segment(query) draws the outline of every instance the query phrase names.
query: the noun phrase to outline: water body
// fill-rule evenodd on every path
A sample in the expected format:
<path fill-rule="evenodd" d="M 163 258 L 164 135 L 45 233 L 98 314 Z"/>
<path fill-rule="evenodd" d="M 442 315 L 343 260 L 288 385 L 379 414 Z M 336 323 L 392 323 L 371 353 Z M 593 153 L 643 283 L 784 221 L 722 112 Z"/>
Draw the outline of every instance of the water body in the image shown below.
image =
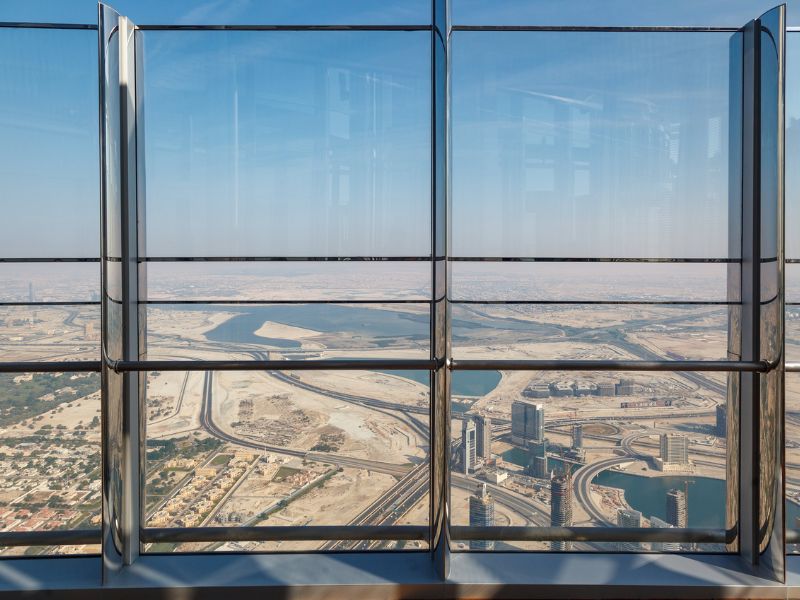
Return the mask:
<path fill-rule="evenodd" d="M 398 338 L 410 339 L 416 341 L 427 340 L 429 335 L 428 315 L 424 315 L 340 305 L 310 305 L 214 306 L 213 310 L 221 312 L 234 312 L 238 314 L 205 334 L 208 340 L 229 343 L 249 343 L 275 346 L 282 348 L 299 348 L 301 343 L 293 340 L 263 338 L 254 334 L 267 320 L 328 334 L 338 334 L 355 338 L 367 337 L 373 340 L 380 346 L 388 345 Z M 197 305 L 201 310 L 208 310 L 209 306 Z"/>
<path fill-rule="evenodd" d="M 595 478 L 594 483 L 623 489 L 628 504 L 648 518 L 654 516 L 666 520 L 666 492 L 671 489 L 684 489 L 684 484 L 689 481 L 687 502 L 689 527 L 721 529 L 725 527 L 726 493 L 725 480 L 689 475 L 679 475 L 659 477 L 647 477 L 610 470 L 601 473 Z"/>
<path fill-rule="evenodd" d="M 648 477 L 610 470 L 602 471 L 594 480 L 594 483 L 624 490 L 627 503 L 633 508 L 641 512 L 647 518 L 654 516 L 666 520 L 666 491 L 676 488 L 683 490 L 685 482 L 689 480 L 687 505 L 688 507 L 688 527 L 707 528 L 725 528 L 725 481 L 717 479 L 687 475 L 679 475 L 659 477 Z M 514 464 L 525 467 L 528 463 L 528 452 L 519 448 L 511 448 L 502 454 L 503 459 Z M 800 517 L 800 506 L 793 504 L 795 513 Z M 550 458 L 548 463 L 554 467 L 559 461 Z"/>
<path fill-rule="evenodd" d="M 417 341 L 429 339 L 429 320 L 427 315 L 340 305 L 271 305 L 249 306 L 216 306 L 212 309 L 219 312 L 234 312 L 238 314 L 205 334 L 208 340 L 226 343 L 250 343 L 286 349 L 296 349 L 302 347 L 299 341 L 276 338 L 266 338 L 254 334 L 267 321 L 275 322 L 329 334 L 339 334 L 345 336 L 370 338 L 380 346 L 386 346 L 399 338 Z M 452 383 L 452 394 L 460 396 L 483 396 L 494 390 L 502 377 L 498 371 L 454 372 Z M 389 374 L 398 375 L 429 386 L 429 373 L 425 371 L 394 371 Z M 187 305 L 180 310 L 209 310 L 209 306 L 197 305 Z"/>
<path fill-rule="evenodd" d="M 478 397 L 486 395 L 495 389 L 501 380 L 501 375 L 499 371 L 462 371 L 452 373 L 451 390 L 452 395 L 463 396 L 471 396 Z M 426 385 L 430 384 L 428 371 L 394 371 L 386 373 L 397 375 Z"/>

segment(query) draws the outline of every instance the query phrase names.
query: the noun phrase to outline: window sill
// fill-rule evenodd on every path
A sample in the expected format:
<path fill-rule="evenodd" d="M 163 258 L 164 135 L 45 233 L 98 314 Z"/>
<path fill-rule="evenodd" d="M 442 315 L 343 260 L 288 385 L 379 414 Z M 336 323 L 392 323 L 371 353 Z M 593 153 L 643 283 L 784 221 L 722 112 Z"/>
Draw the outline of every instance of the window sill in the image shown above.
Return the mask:
<path fill-rule="evenodd" d="M 287 598 L 323 597 L 328 598 L 391 598 L 411 596 L 434 598 L 475 597 L 510 598 L 748 598 L 800 598 L 800 556 L 787 559 L 789 581 L 786 586 L 740 571 L 741 563 L 736 556 L 704 555 L 569 554 L 455 553 L 451 555 L 451 577 L 444 583 L 436 577 L 429 553 L 355 553 L 319 555 L 306 554 L 260 555 L 174 555 L 144 556 L 102 587 L 100 557 L 21 559 L 0 560 L 0 596 L 10 596 L 25 590 L 31 598 L 40 595 L 51 597 L 54 593 L 79 598 L 111 597 L 141 597 L 144 590 L 166 597 L 185 597 L 186 590 L 193 590 L 192 597 L 217 597 L 236 589 L 236 598 L 263 598 L 265 593 Z"/>

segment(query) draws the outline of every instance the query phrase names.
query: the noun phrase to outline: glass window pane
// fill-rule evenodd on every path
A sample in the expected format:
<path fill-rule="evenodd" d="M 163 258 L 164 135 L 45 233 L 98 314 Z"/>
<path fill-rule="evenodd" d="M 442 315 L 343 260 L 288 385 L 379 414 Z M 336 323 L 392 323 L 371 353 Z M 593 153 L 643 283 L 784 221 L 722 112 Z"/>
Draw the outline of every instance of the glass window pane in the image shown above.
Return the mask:
<path fill-rule="evenodd" d="M 451 476 L 453 525 L 633 527 L 680 527 L 726 529 L 726 374 L 718 374 L 723 385 L 711 381 L 698 385 L 709 373 L 615 373 L 550 371 L 502 373 L 501 383 L 490 393 L 457 396 L 455 390 L 461 372 L 453 373 L 454 399 L 460 402 L 452 423 L 453 443 L 458 449 Z M 724 544 L 688 544 L 541 542 L 492 542 L 455 540 L 454 548 L 463 550 L 682 551 L 725 552 Z"/>
<path fill-rule="evenodd" d="M 147 251 L 150 256 L 424 256 L 430 253 L 430 32 L 144 32 L 147 181 Z"/>
<path fill-rule="evenodd" d="M 800 531 L 800 373 L 787 373 L 785 378 L 786 444 L 786 530 Z M 800 552 L 800 545 L 795 544 L 787 546 L 788 552 Z M 796 356 L 793 360 L 800 360 L 800 357 Z"/>
<path fill-rule="evenodd" d="M 547 0 L 532 2 L 525 0 L 496 0 L 492 2 L 477 0 L 453 0 L 453 22 L 458 25 L 518 25 L 599 26 L 709 26 L 738 28 L 761 13 L 774 7 L 774 0 L 676 0 L 668 2 L 657 0 L 604 0 L 600 6 L 595 0 L 574 0 L 568 3 L 557 0 Z M 797 22 L 799 15 L 795 15 L 795 2 L 789 2 L 789 23 Z"/>
<path fill-rule="evenodd" d="M 57 361 L 98 360 L 100 353 L 100 308 L 95 305 L 71 305 L 26 306 L 0 306 L 0 361 Z"/>
<path fill-rule="evenodd" d="M 452 77 L 453 149 L 453 253 L 457 256 L 728 258 L 729 242 L 728 194 L 729 33 L 649 33 L 455 32 L 453 39 Z"/>
<path fill-rule="evenodd" d="M 0 34 L 0 148 L 0 257 L 94 257 L 99 255 L 98 164 L 97 33 L 93 31 L 2 28 Z"/>
<path fill-rule="evenodd" d="M 617 301 L 666 302 L 695 301 L 700 302 L 727 302 L 729 265 L 724 263 L 634 263 L 612 262 L 595 263 L 567 262 L 475 262 L 459 261 L 451 263 L 453 300 L 480 301 L 613 302 Z"/>
<path fill-rule="evenodd" d="M 21 373 L 0 375 L 0 466 L 3 482 L 0 498 L 1 530 L 6 531 L 60 530 L 65 529 L 96 529 L 100 540 L 101 483 L 100 478 L 100 375 L 93 373 Z M 2 556 L 50 554 L 79 554 L 99 552 L 98 546 L 24 547 L 0 547 Z"/>
<path fill-rule="evenodd" d="M 800 260 L 800 76 L 796 67 L 800 64 L 800 32 L 787 32 L 786 53 L 787 71 L 785 92 L 786 96 L 785 109 L 786 130 L 785 135 L 785 194 L 786 216 L 785 239 L 786 246 L 785 251 L 787 259 Z"/>
<path fill-rule="evenodd" d="M 382 305 L 310 304 L 267 305 L 151 304 L 147 311 L 147 354 L 150 359 L 167 359 L 171 360 L 204 358 L 216 360 L 269 359 L 273 360 L 393 358 L 427 359 L 430 355 L 430 308 L 424 304 Z"/>
<path fill-rule="evenodd" d="M 100 280 L 100 268 L 98 262 L 74 263 L 15 263 L 0 263 L 0 302 L 58 302 L 65 303 L 72 302 L 99 301 Z"/>
<path fill-rule="evenodd" d="M 147 264 L 147 293 L 149 301 L 245 301 L 249 302 L 288 301 L 386 301 L 391 300 L 414 301 L 428 301 L 431 296 L 431 264 L 424 261 L 395 262 L 385 261 L 336 261 L 332 262 L 151 262 Z"/>
<path fill-rule="evenodd" d="M 431 19 L 430 0 L 384 0 L 378 5 L 372 0 L 338 0 L 334 2 L 322 0 L 272 0 L 268 3 L 257 0 L 241 0 L 234 3 L 221 3 L 213 1 L 173 0 L 166 2 L 159 0 L 115 0 L 112 4 L 119 13 L 128 17 L 138 24 L 212 25 L 245 24 L 304 24 L 405 25 L 428 24 Z M 4 0 L 0 9 L 0 21 L 34 21 L 95 23 L 97 19 L 97 2 L 92 0 Z"/>
<path fill-rule="evenodd" d="M 146 525 L 153 527 L 332 525 L 428 524 L 428 443 L 429 385 L 427 372 L 398 373 L 305 371 L 301 372 L 228 372 L 210 373 L 150 372 L 147 377 L 147 438 Z M 187 544 L 155 544 L 149 551 L 276 550 L 310 550 L 322 547 L 324 542 L 273 542 L 269 543 Z M 362 549 L 417 549 L 425 546 L 416 542 L 375 542 Z M 392 510 L 367 510 L 378 501 Z M 352 548 L 347 544 L 333 544 L 335 550 Z"/>
<path fill-rule="evenodd" d="M 549 303 L 545 305 L 528 304 L 512 305 L 494 304 L 454 305 L 452 309 L 453 355 L 455 359 L 564 359 L 587 360 L 724 360 L 728 358 L 728 308 L 724 306 L 670 305 L 597 305 Z M 718 379 L 710 372 L 703 377 Z"/>

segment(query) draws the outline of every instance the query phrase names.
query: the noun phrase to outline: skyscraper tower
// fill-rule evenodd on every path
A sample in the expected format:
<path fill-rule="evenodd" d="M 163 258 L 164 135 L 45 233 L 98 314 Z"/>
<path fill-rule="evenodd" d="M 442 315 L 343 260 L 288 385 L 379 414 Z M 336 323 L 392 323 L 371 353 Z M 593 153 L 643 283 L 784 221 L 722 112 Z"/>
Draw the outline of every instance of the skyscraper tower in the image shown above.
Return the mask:
<path fill-rule="evenodd" d="M 660 435 L 660 459 L 665 463 L 685 464 L 689 462 L 688 453 L 688 440 L 687 436 L 676 433 L 666 433 Z"/>
<path fill-rule="evenodd" d="M 476 429 L 474 421 L 470 419 L 466 419 L 462 421 L 462 436 L 461 445 L 463 473 L 468 474 L 474 472 L 476 465 Z"/>
<path fill-rule="evenodd" d="M 471 495 L 469 501 L 469 523 L 471 527 L 494 526 L 494 500 L 487 490 L 485 483 L 478 487 L 475 494 Z M 490 540 L 470 540 L 470 548 L 476 550 L 490 550 L 494 549 L 494 541 Z"/>
<path fill-rule="evenodd" d="M 716 406 L 716 423 L 715 421 L 716 429 L 716 435 L 721 438 L 727 438 L 727 404 L 720 404 Z"/>
<path fill-rule="evenodd" d="M 572 486 L 571 473 L 555 475 L 551 480 L 550 490 L 551 496 L 551 526 L 556 527 L 566 527 L 572 525 Z M 551 544 L 551 550 L 565 551 L 570 549 L 571 543 L 564 541 L 553 541 Z"/>
<path fill-rule="evenodd" d="M 29 281 L 29 302 L 35 302 L 35 296 L 34 292 L 33 283 Z"/>
<path fill-rule="evenodd" d="M 639 511 L 628 509 L 619 509 L 617 512 L 617 526 L 625 528 L 640 528 L 642 525 L 642 515 Z M 641 550 L 641 545 L 636 542 L 621 542 L 619 545 L 619 549 L 623 551 L 635 552 Z"/>
<path fill-rule="evenodd" d="M 476 426 L 476 435 L 477 439 L 476 450 L 477 456 L 485 460 L 490 459 L 491 457 L 491 430 L 492 424 L 490 418 L 482 415 L 476 415 L 474 419 Z"/>
<path fill-rule="evenodd" d="M 528 473 L 534 477 L 544 479 L 548 477 L 547 440 L 540 442 L 531 442 L 529 446 L 529 458 Z"/>
<path fill-rule="evenodd" d="M 576 449 L 582 448 L 583 440 L 583 430 L 581 424 L 575 424 L 572 429 L 572 447 Z"/>
<path fill-rule="evenodd" d="M 675 527 L 680 528 L 686 528 L 688 524 L 688 513 L 687 498 L 685 492 L 677 489 L 670 489 L 666 494 L 666 521 Z"/>
<path fill-rule="evenodd" d="M 680 544 L 676 542 L 654 542 L 650 545 L 653 551 L 666 552 L 676 552 L 681 550 Z M 653 528 L 670 528 L 674 526 L 655 516 L 650 516 L 650 526 Z"/>
<path fill-rule="evenodd" d="M 512 403 L 512 442 L 521 445 L 526 445 L 530 442 L 540 442 L 544 440 L 544 406 L 525 400 L 517 400 Z"/>

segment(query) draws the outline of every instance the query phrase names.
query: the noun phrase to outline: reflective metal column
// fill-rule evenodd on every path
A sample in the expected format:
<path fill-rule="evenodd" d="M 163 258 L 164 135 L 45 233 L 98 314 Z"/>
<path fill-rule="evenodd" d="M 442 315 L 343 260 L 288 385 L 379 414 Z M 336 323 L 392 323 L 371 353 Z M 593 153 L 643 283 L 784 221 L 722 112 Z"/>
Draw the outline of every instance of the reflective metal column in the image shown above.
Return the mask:
<path fill-rule="evenodd" d="M 134 24 L 110 8 L 99 5 L 99 54 L 100 60 L 102 252 L 102 375 L 103 533 L 102 544 L 104 581 L 135 560 L 139 552 L 140 462 L 139 373 L 117 373 L 112 367 L 118 360 L 139 360 L 141 349 L 138 292 L 138 229 L 135 58 Z"/>
<path fill-rule="evenodd" d="M 766 373 L 741 373 L 740 436 L 740 553 L 764 576 L 780 581 L 784 580 L 783 471 L 783 320 L 783 75 L 785 24 L 785 6 L 779 6 L 747 25 L 743 32 L 742 109 L 742 360 L 765 360 L 778 367 Z"/>
<path fill-rule="evenodd" d="M 448 298 L 449 272 L 447 262 L 449 251 L 449 135 L 449 35 L 450 31 L 449 0 L 432 0 L 432 41 L 431 54 L 432 100 L 432 154 L 431 159 L 432 213 L 431 217 L 432 233 L 431 249 L 432 259 L 431 358 L 436 360 L 439 368 L 431 372 L 431 512 L 430 516 L 431 534 L 431 549 L 438 574 L 445 579 L 449 571 L 449 527 L 450 411 L 450 370 L 444 367 L 451 354 L 450 309 Z"/>

